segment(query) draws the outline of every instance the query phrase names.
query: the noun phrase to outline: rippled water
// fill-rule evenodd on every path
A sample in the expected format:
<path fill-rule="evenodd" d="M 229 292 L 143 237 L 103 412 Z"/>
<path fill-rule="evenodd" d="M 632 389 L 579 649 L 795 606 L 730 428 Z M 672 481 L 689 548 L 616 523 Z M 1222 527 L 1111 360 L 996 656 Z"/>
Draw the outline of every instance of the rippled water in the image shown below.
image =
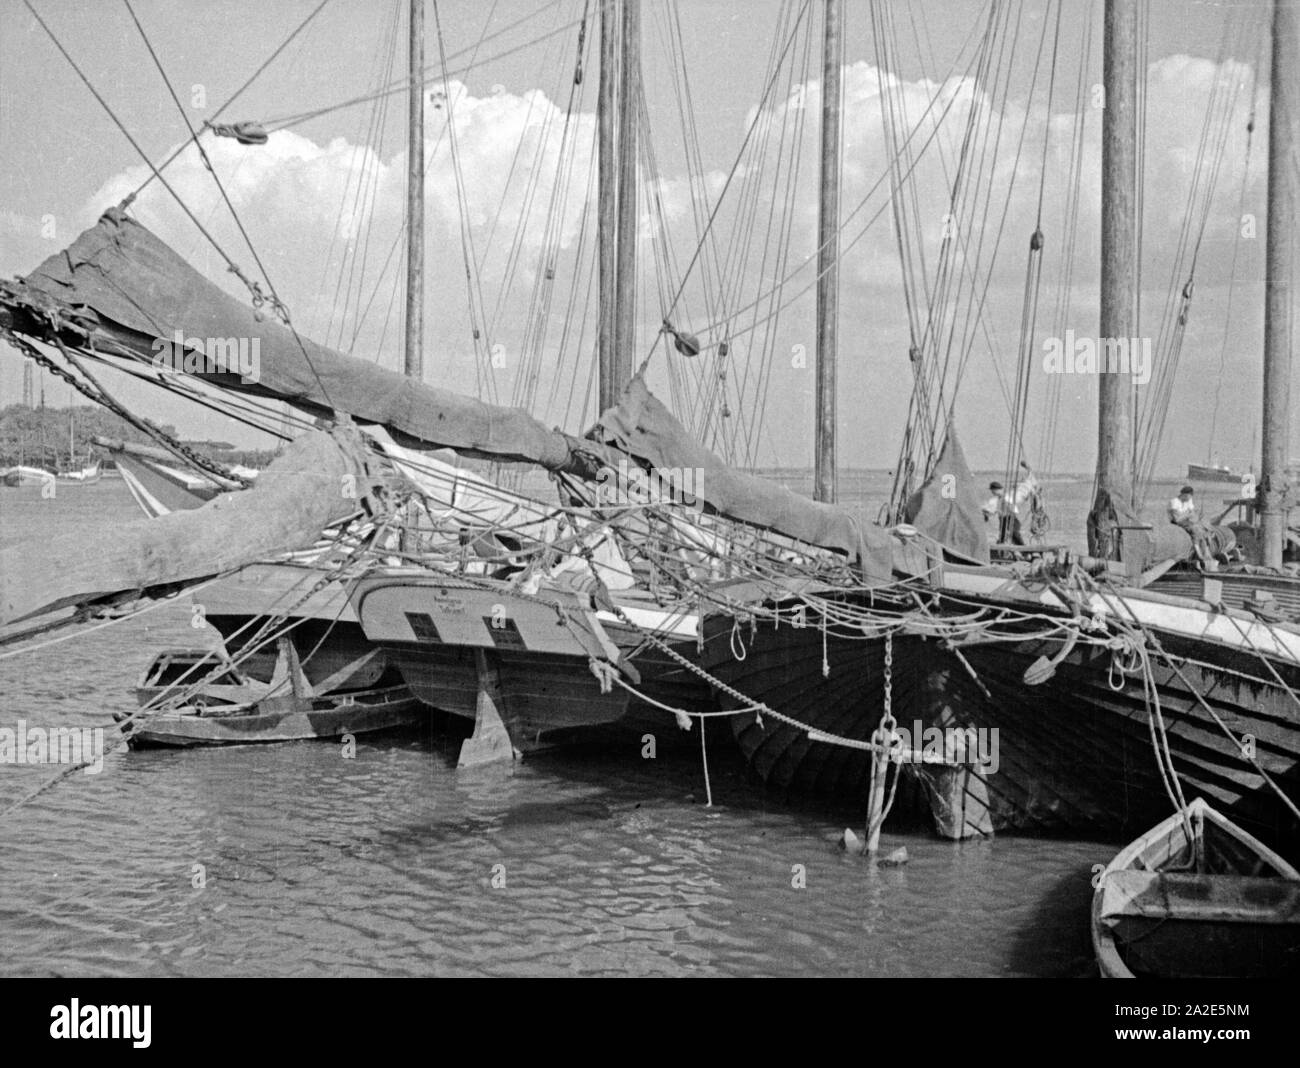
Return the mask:
<path fill-rule="evenodd" d="M 359 739 L 355 760 L 327 741 L 203 751 L 112 752 L 99 775 L 74 774 L 0 823 L 0 972 L 24 975 L 552 975 L 1085 975 L 1092 970 L 1087 927 L 1091 864 L 1109 861 L 1117 844 L 1007 838 L 955 845 L 921 832 L 885 834 L 885 850 L 906 844 L 911 862 L 889 869 L 840 853 L 833 841 L 846 822 L 860 823 L 862 813 L 791 805 L 753 785 L 715 726 L 709 755 L 714 808 L 707 808 L 699 757 L 688 752 L 648 762 L 638 751 L 548 753 L 507 771 L 456 772 L 456 742 L 432 724 L 420 730 Z M 30 654 L 0 660 L 0 726 L 105 725 L 114 711 L 134 708 L 130 687 L 156 650 L 195 643 L 186 599 L 145 616 Z M 38 490 L 0 490 L 0 540 L 82 529 L 93 553 L 97 525 L 136 517 L 122 483 L 60 489 L 56 502 L 40 501 Z M 0 764 L 0 808 L 30 792 L 56 774 L 52 767 Z"/>

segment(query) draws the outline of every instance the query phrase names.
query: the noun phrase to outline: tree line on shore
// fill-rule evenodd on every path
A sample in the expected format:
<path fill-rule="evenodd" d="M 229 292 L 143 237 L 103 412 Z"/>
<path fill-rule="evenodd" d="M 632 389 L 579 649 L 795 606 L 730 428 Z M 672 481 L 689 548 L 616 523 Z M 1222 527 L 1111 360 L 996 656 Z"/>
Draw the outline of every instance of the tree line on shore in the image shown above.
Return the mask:
<path fill-rule="evenodd" d="M 0 468 L 21 464 L 53 470 L 86 466 L 96 458 L 104 458 L 104 451 L 94 446 L 92 439 L 97 436 L 119 439 L 131 443 L 157 445 L 146 434 L 113 412 L 91 405 L 64 407 L 30 407 L 16 403 L 0 410 Z M 196 452 L 225 464 L 259 468 L 266 466 L 275 455 L 274 450 L 251 450 L 225 449 L 206 442 L 193 445 Z M 160 428 L 173 439 L 178 436 L 175 427 L 167 425 Z"/>

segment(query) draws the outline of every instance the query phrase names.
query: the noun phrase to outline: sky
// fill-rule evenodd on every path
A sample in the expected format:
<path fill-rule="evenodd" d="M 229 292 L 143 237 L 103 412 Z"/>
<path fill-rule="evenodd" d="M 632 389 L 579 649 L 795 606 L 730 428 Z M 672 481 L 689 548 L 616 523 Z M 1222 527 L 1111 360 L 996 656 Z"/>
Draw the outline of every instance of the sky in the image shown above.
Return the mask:
<path fill-rule="evenodd" d="M 955 421 L 973 466 L 1001 467 L 1010 433 L 1007 392 L 1017 371 L 1029 236 L 1040 225 L 1045 237 L 1039 313 L 1032 341 L 1024 455 L 1038 467 L 1085 473 L 1096 458 L 1095 378 L 1061 375 L 1054 404 L 1040 355 L 1049 336 L 1097 333 L 1101 3 L 1006 2 L 994 65 L 983 81 L 961 76 L 988 19 L 987 2 L 924 0 L 888 4 L 892 32 L 876 35 L 868 0 L 846 0 L 839 423 L 841 467 L 892 467 L 906 422 L 910 389 L 908 303 L 886 189 L 894 151 L 881 104 L 904 108 L 921 150 L 906 183 L 915 199 L 913 256 L 932 287 L 959 150 L 971 116 L 1001 137 L 971 164 L 988 206 L 958 236 L 981 253 L 982 323 L 962 319 L 956 352 L 971 338 Z M 647 0 L 642 6 L 643 78 L 650 143 L 640 215 L 637 362 L 649 356 L 650 385 L 686 417 L 741 429 L 757 465 L 802 466 L 811 462 L 813 386 L 813 278 L 820 81 L 819 4 L 773 0 Z M 547 422 L 580 432 L 593 416 L 587 369 L 594 343 L 590 284 L 597 54 L 591 25 L 581 87 L 573 77 L 585 0 L 427 0 L 426 64 L 447 67 L 427 82 L 425 378 L 433 384 L 526 405 Z M 1267 102 L 1267 4 L 1151 1 L 1148 11 L 1141 334 L 1154 338 L 1186 274 L 1174 271 L 1189 216 L 1204 234 L 1158 469 L 1177 474 L 1189 460 L 1248 464 L 1257 445 L 1261 374 Z M 275 288 L 303 333 L 389 368 L 400 368 L 401 250 L 406 174 L 405 99 L 399 94 L 281 128 L 259 149 L 205 137 L 210 159 Z M 0 276 L 21 275 L 67 244 L 148 177 L 148 168 L 21 0 L 0 0 Z M 222 118 L 279 121 L 363 95 L 404 73 L 405 0 L 331 0 Z M 131 1 L 190 122 L 210 118 L 319 2 Z M 151 161 L 161 162 L 189 133 L 124 3 L 32 0 L 33 6 Z M 136 199 L 132 213 L 212 280 L 239 296 L 239 282 L 157 181 Z M 174 189 L 233 259 L 256 276 L 251 254 L 192 147 L 164 171 Z M 265 445 L 260 435 L 110 375 L 132 407 L 193 437 Z M 666 315 L 707 345 L 693 363 L 655 340 Z M 21 357 L 0 345 L 0 406 L 21 399 Z M 729 367 L 729 424 L 709 386 Z M 1212 101 L 1221 103 L 1222 127 L 1202 146 Z M 68 387 L 46 379 L 47 403 L 67 404 Z M 782 277 L 780 318 L 760 323 Z M 1069 219 L 1076 218 L 1074 258 L 1064 256 Z M 680 301 L 672 298 L 694 258 Z M 685 386 L 672 390 L 668 362 Z"/>

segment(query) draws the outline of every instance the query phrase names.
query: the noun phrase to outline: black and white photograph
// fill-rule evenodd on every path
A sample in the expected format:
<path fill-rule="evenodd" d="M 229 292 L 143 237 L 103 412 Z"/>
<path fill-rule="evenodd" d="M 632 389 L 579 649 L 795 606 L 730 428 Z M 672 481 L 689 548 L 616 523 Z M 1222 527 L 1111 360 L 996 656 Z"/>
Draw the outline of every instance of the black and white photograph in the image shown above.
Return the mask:
<path fill-rule="evenodd" d="M 1114 1047 L 1246 1044 L 1267 1030 L 1251 984 L 1180 997 L 1096 979 L 1279 979 L 1300 976 L 1300 422 L 1293 416 L 1300 116 L 1299 0 L 0 0 L 0 974 L 35 992 L 37 1037 L 148 1048 L 175 1012 L 132 983 L 167 979 L 560 978 L 1083 979 L 1074 1013 Z"/>

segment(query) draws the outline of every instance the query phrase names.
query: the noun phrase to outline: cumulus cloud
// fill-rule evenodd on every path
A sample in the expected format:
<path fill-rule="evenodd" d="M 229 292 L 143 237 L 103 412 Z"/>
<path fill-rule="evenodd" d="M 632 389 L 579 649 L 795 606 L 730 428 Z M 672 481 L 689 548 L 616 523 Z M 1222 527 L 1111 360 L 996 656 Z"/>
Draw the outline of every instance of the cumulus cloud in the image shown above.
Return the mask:
<path fill-rule="evenodd" d="M 903 138 L 909 138 L 904 166 L 927 265 L 932 272 L 950 211 L 953 182 L 967 125 L 1003 133 L 965 167 L 980 171 L 979 197 L 990 205 L 987 219 L 958 236 L 971 265 L 982 238 L 981 283 L 991 281 L 985 317 L 1005 374 L 1012 371 L 1028 238 L 1036 223 L 1042 180 L 1045 294 L 1062 278 L 1065 225 L 1072 208 L 1080 214 L 1072 317 L 1060 327 L 1095 330 L 1101 110 L 1084 94 L 1083 143 L 1076 147 L 1074 103 L 1059 91 L 1049 123 L 1044 94 L 998 107 L 972 79 L 903 81 L 862 61 L 845 70 L 844 244 L 841 397 L 848 464 L 892 462 L 909 389 L 906 326 L 887 163 Z M 454 81 L 428 99 L 426 108 L 427 338 L 428 378 L 469 390 L 482 387 L 488 343 L 504 345 L 496 396 L 509 401 L 516 383 L 553 364 L 563 334 L 573 360 L 581 337 L 585 360 L 594 346 L 593 244 L 595 116 L 581 111 L 569 116 L 541 91 L 473 93 Z M 278 290 L 308 334 L 384 362 L 399 366 L 401 241 L 407 157 L 336 138 L 323 145 L 284 129 L 259 148 L 207 137 L 208 155 Z M 786 355 L 802 346 L 812 353 L 811 293 L 756 329 L 747 327 L 812 283 L 816 238 L 817 127 L 821 87 L 815 79 L 747 121 L 757 121 L 752 151 L 737 169 L 674 319 L 712 343 L 731 337 L 732 393 L 748 362 L 750 392 L 731 401 L 755 404 L 758 367 L 771 367 L 769 397 L 785 397 L 779 417 L 769 416 L 762 462 L 805 463 L 809 456 L 812 362 L 797 368 Z M 1206 322 L 1224 313 L 1214 288 L 1226 284 L 1245 150 L 1250 70 L 1175 55 L 1153 63 L 1148 76 L 1146 307 L 1161 307 L 1212 86 L 1235 85 L 1238 98 L 1206 237 L 1208 253 L 1201 266 Z M 727 181 L 727 173 L 688 174 L 668 133 L 654 147 L 662 168 L 642 196 L 640 287 L 642 291 L 641 354 L 650 346 L 678 278 L 657 279 L 666 262 L 684 268 Z M 133 206 L 137 217 L 218 282 L 237 292 L 238 283 L 168 194 L 154 181 Z M 249 253 L 192 146 L 167 171 L 168 179 L 193 212 L 250 275 L 256 275 Z M 1005 411 L 982 336 L 964 391 L 973 409 L 966 447 L 977 459 L 1002 455 Z M 148 173 L 141 166 L 107 180 L 86 206 L 85 223 L 140 185 Z M 785 221 L 790 227 L 786 272 L 806 263 L 783 288 L 767 230 Z M 1262 217 L 1263 139 L 1257 137 L 1245 199 Z M 712 387 L 717 369 L 708 353 L 683 372 L 701 390 Z M 789 133 L 801 124 L 796 184 L 780 184 L 774 174 L 794 174 Z M 542 417 L 577 419 L 569 405 L 547 411 L 545 387 L 536 402 Z M 1082 154 L 1081 185 L 1071 189 L 1068 163 L 1076 150 Z M 903 120 L 891 133 L 882 115 L 883 101 Z M 471 294 L 463 252 L 469 247 L 477 265 Z M 996 263 L 989 256 L 1004 215 L 1006 231 Z M 1258 258 L 1247 249 L 1239 270 L 1255 270 Z M 866 407 L 878 421 L 869 425 L 855 414 Z M 762 313 L 736 314 L 763 298 Z M 1188 338 L 1208 346 L 1209 331 Z M 1267 110 L 1257 103 L 1259 130 Z M 0 217 L 0 230 L 19 225 Z"/>
<path fill-rule="evenodd" d="M 909 248 L 933 278 L 945 229 L 954 236 L 953 272 L 983 293 L 983 326 L 971 320 L 957 332 L 953 355 L 975 342 L 957 411 L 968 453 L 979 463 L 1002 462 L 1008 433 L 1007 407 L 998 379 L 1014 375 L 1030 237 L 1040 221 L 1044 236 L 1042 299 L 1035 342 L 1069 328 L 1091 337 L 1098 329 L 1101 127 L 1102 99 L 1086 81 L 1077 112 L 1073 88 L 1057 91 L 1050 118 L 1042 85 L 1031 101 L 996 102 L 970 79 L 904 82 L 860 61 L 845 69 L 841 323 L 840 420 L 850 462 L 889 465 L 900 436 L 910 383 L 901 265 L 886 167 L 905 138 L 898 170 L 907 174 Z M 1153 62 L 1148 73 L 1143 166 L 1146 194 L 1143 222 L 1143 333 L 1155 336 L 1163 313 L 1182 288 L 1190 261 L 1175 272 L 1175 253 L 1189 213 L 1207 220 L 1196 273 L 1196 295 L 1175 390 L 1165 457 L 1202 453 L 1227 312 L 1226 293 L 1243 210 L 1257 219 L 1257 239 L 1239 242 L 1232 326 L 1233 394 L 1255 396 L 1250 357 L 1258 314 L 1241 302 L 1256 299 L 1262 268 L 1265 90 L 1255 90 L 1256 134 L 1246 174 L 1248 125 L 1254 79 L 1248 65 L 1176 55 Z M 802 265 L 794 292 L 812 282 L 816 242 L 816 120 L 805 135 L 805 163 L 795 195 L 796 223 L 791 236 L 791 265 Z M 1053 463 L 1085 471 L 1092 461 L 1095 383 L 1065 382 L 1056 418 L 1071 427 L 1062 439 L 1083 447 L 1051 457 Z M 820 106 L 820 84 L 809 81 L 756 119 L 761 133 L 774 136 Z M 811 375 L 779 360 L 773 364 L 774 394 L 803 399 L 806 426 L 812 419 Z M 1047 379 L 1034 374 L 1027 440 L 1038 442 L 1047 412 Z M 965 198 L 953 217 L 952 199 L 961 146 L 969 127 L 988 139 L 967 152 Z M 778 352 L 811 343 L 811 318 L 792 309 Z M 1204 128 L 1215 93 L 1221 107 L 1231 102 L 1221 150 L 1214 134 L 1203 147 Z M 1206 194 L 1210 169 L 1220 151 L 1222 161 L 1208 206 L 1191 198 L 1199 164 L 1202 198 Z M 810 432 L 804 431 L 781 461 L 807 462 Z M 1244 420 L 1221 415 L 1218 428 L 1231 436 L 1250 423 L 1248 412 Z M 1077 215 L 1074 258 L 1065 262 L 1070 215 Z M 886 104 L 900 118 L 892 132 L 885 123 Z M 1077 185 L 1071 178 L 1071 158 L 1082 160 Z M 883 421 L 863 430 L 861 412 Z"/>

